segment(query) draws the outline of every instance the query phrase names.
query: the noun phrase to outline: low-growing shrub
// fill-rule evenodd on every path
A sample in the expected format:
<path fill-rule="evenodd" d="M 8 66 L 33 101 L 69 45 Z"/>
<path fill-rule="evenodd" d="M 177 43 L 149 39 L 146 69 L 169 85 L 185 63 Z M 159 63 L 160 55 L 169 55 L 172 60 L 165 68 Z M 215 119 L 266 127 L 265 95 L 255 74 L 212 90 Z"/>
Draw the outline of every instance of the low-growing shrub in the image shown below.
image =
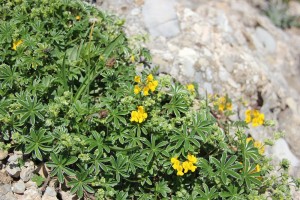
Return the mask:
<path fill-rule="evenodd" d="M 146 64 L 151 60 L 147 50 L 131 44 L 131 40 L 126 37 L 122 29 L 123 22 L 77 0 L 2 0 L 0 4 L 0 50 L 0 116 L 1 148 L 9 151 L 20 150 L 24 153 L 24 159 L 29 158 L 37 164 L 45 163 L 50 170 L 50 177 L 58 180 L 59 190 L 63 184 L 80 198 L 91 199 L 265 199 L 269 196 L 275 199 L 290 199 L 290 179 L 288 175 L 288 162 L 283 162 L 277 174 L 270 174 L 273 168 L 269 163 L 270 159 L 264 156 L 264 144 L 247 136 L 250 132 L 247 126 L 259 126 L 268 124 L 261 112 L 253 110 L 247 111 L 246 121 L 230 121 L 229 116 L 233 114 L 232 102 L 227 95 L 223 97 L 217 96 L 202 97 L 197 94 L 197 85 L 191 84 L 185 86 L 172 80 L 170 76 L 155 76 L 155 70 L 147 69 L 140 73 L 136 73 L 136 65 Z M 49 178 L 37 175 L 32 179 L 40 185 Z"/>

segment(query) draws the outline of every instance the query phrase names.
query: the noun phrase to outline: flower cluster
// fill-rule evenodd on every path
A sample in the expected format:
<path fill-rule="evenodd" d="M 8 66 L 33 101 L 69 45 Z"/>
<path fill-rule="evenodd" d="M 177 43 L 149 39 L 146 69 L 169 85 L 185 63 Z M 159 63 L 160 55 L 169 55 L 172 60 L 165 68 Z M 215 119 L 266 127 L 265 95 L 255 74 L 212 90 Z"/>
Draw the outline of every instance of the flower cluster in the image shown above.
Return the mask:
<path fill-rule="evenodd" d="M 186 87 L 188 88 L 186 89 L 192 93 L 196 92 L 195 91 L 195 88 L 193 84 L 188 84 Z"/>
<path fill-rule="evenodd" d="M 183 173 L 188 173 L 189 169 L 192 172 L 194 172 L 196 169 L 198 167 L 193 165 L 197 163 L 197 159 L 194 155 L 190 155 L 190 153 L 187 157 L 188 159 L 182 163 L 176 158 L 178 157 L 172 157 L 171 160 L 172 165 L 173 169 L 177 170 L 177 174 L 178 176 L 182 176 L 185 174 Z"/>
<path fill-rule="evenodd" d="M 265 124 L 264 123 L 264 114 L 259 112 L 258 110 L 246 110 L 245 115 L 246 115 L 245 122 L 247 123 L 251 123 L 252 121 L 252 126 L 255 127 L 261 125 Z"/>
<path fill-rule="evenodd" d="M 260 155 L 264 154 L 265 150 L 264 144 L 262 142 L 258 141 L 254 141 L 255 140 L 251 137 L 248 137 L 246 140 L 247 144 L 248 143 L 251 141 L 253 141 L 254 146 L 255 147 L 258 149 L 259 154 L 262 154 Z"/>
<path fill-rule="evenodd" d="M 232 104 L 230 100 L 227 96 L 223 96 L 221 97 L 220 97 L 216 100 L 215 105 L 216 107 L 217 105 L 218 110 L 222 112 L 228 110 L 226 111 L 231 111 L 232 109 Z"/>
<path fill-rule="evenodd" d="M 136 122 L 141 123 L 147 118 L 147 113 L 145 111 L 143 106 L 138 106 L 138 110 L 136 111 L 132 111 L 131 113 L 131 117 L 130 121 L 132 122 Z"/>
<path fill-rule="evenodd" d="M 13 44 L 12 49 L 16 51 L 18 46 L 22 44 L 23 42 L 23 40 L 16 40 L 18 41 L 14 41 Z"/>
<path fill-rule="evenodd" d="M 149 94 L 149 89 L 153 93 L 158 85 L 158 81 L 154 79 L 152 74 L 149 74 L 147 77 L 146 82 L 143 83 L 140 76 L 135 76 L 134 81 L 138 84 L 134 86 L 134 92 L 135 94 L 139 94 L 142 90 L 144 96 L 150 95 Z"/>

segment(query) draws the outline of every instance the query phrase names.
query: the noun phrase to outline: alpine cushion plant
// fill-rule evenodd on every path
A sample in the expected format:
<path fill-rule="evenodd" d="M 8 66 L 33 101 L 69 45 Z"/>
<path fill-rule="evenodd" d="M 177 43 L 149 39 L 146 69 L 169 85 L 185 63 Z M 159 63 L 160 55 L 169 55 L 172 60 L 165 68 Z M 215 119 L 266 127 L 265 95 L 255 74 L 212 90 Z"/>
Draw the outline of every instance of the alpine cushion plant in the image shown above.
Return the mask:
<path fill-rule="evenodd" d="M 45 164 L 50 170 L 49 177 L 40 178 L 39 182 L 49 179 L 57 180 L 57 185 L 65 185 L 80 198 L 117 199 L 266 199 L 269 194 L 273 199 L 290 198 L 288 162 L 282 162 L 282 166 L 277 175 L 270 175 L 273 168 L 264 153 L 265 144 L 248 138 L 250 121 L 233 121 L 228 118 L 233 112 L 231 99 L 227 95 L 214 101 L 202 96 L 197 99 L 197 85 L 191 84 L 184 86 L 166 75 L 156 76 L 156 70 L 145 70 L 137 75 L 135 65 L 146 64 L 152 60 L 148 51 L 135 45 L 133 39 L 127 38 L 122 29 L 123 21 L 104 13 L 89 5 L 76 0 L 42 0 L 37 4 L 35 0 L 2 0 L 0 4 L 0 42 L 3 47 L 0 51 L 0 148 L 10 151 L 20 150 L 37 164 Z M 253 126 L 257 124 L 264 126 L 268 124 L 262 116 L 252 113 L 251 122 Z M 224 119 L 219 119 L 220 114 Z"/>

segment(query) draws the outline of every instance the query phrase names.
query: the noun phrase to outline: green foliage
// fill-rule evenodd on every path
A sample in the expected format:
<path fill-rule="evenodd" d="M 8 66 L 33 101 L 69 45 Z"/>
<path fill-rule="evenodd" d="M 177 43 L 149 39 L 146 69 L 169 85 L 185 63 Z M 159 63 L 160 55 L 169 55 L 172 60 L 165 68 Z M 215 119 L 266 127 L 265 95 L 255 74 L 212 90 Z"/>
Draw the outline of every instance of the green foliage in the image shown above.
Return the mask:
<path fill-rule="evenodd" d="M 268 4 L 267 8 L 264 11 L 265 13 L 275 25 L 283 29 L 289 28 L 292 27 L 300 27 L 300 15 L 296 16 L 288 14 L 288 4 L 289 0 L 282 1 L 280 0 L 271 0 Z"/>
<path fill-rule="evenodd" d="M 288 162 L 283 161 L 277 176 L 270 176 L 272 167 L 254 141 L 247 141 L 246 134 L 249 134 L 248 124 L 243 121 L 233 122 L 228 117 L 233 114 L 231 102 L 228 96 L 217 104 L 208 98 L 200 97 L 196 99 L 197 94 L 193 86 L 187 87 L 177 82 L 173 82 L 171 76 L 148 76 L 156 70 L 146 70 L 137 74 L 135 65 L 147 65 L 151 60 L 149 51 L 139 47 L 133 39 L 126 37 L 122 29 L 123 22 L 88 5 L 76 0 L 42 0 L 38 3 L 34 0 L 3 0 L 0 4 L 0 43 L 2 47 L 0 54 L 0 149 L 11 151 L 15 149 L 21 150 L 36 163 L 45 162 L 50 171 L 50 178 L 58 179 L 59 183 L 70 187 L 71 192 L 84 199 L 92 197 L 100 199 L 260 199 L 269 193 L 276 199 L 287 198 L 290 190 L 287 181 Z M 135 75 L 144 77 L 138 87 L 150 90 L 149 94 L 141 92 L 134 94 Z M 39 186 L 45 180 L 36 175 L 33 179 Z M 177 166 L 171 163 L 171 158 L 178 158 Z M 144 120 L 131 120 L 134 114 Z M 177 175 L 184 163 L 184 173 Z M 136 112 L 142 106 L 143 113 Z"/>
<path fill-rule="evenodd" d="M 43 183 L 45 180 L 46 179 L 41 176 L 34 174 L 32 178 L 31 179 L 32 181 L 36 183 L 39 188 Z"/>

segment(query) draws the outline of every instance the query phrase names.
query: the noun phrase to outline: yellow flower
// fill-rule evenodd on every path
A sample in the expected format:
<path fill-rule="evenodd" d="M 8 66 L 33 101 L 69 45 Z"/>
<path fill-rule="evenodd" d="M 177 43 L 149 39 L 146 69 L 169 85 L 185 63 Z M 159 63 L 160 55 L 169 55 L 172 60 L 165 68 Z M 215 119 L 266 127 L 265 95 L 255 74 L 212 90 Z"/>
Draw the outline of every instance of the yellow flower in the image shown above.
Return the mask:
<path fill-rule="evenodd" d="M 255 127 L 261 125 L 265 124 L 264 123 L 264 114 L 259 112 L 258 110 L 246 110 L 245 114 L 246 118 L 245 116 L 245 122 L 247 123 L 251 123 L 252 121 L 252 126 Z"/>
<path fill-rule="evenodd" d="M 158 81 L 154 80 L 156 81 L 153 81 L 149 82 L 147 86 L 148 86 L 149 90 L 150 89 L 153 93 L 158 85 Z"/>
<path fill-rule="evenodd" d="M 136 122 L 141 123 L 147 118 L 147 114 L 144 110 L 143 106 L 138 106 L 138 111 L 132 111 L 131 113 L 131 117 L 130 121 L 132 122 Z"/>
<path fill-rule="evenodd" d="M 254 148 L 255 146 L 258 150 L 259 154 L 262 154 L 260 155 L 264 154 L 265 150 L 265 148 L 262 142 L 258 141 L 255 141 L 254 144 Z"/>
<path fill-rule="evenodd" d="M 173 164 L 178 161 L 177 157 L 172 157 L 171 160 L 172 165 Z"/>
<path fill-rule="evenodd" d="M 13 44 L 12 49 L 16 51 L 18 46 L 22 44 L 23 42 L 23 40 L 17 40 L 19 41 L 14 41 Z"/>
<path fill-rule="evenodd" d="M 82 18 L 79 16 L 80 15 L 76 16 L 76 20 L 78 21 Z"/>
<path fill-rule="evenodd" d="M 190 155 L 190 153 L 187 157 L 189 162 L 191 162 L 193 164 L 197 163 L 197 159 L 194 155 Z"/>
<path fill-rule="evenodd" d="M 261 170 L 260 164 L 259 166 L 257 163 L 255 170 L 256 172 L 260 172 Z"/>
<path fill-rule="evenodd" d="M 176 160 L 173 165 L 172 164 L 173 169 L 178 170 L 179 166 L 181 165 L 179 160 Z"/>
<path fill-rule="evenodd" d="M 182 172 L 183 168 L 180 164 L 177 169 L 177 174 L 178 176 L 182 176 L 185 174 Z"/>
<path fill-rule="evenodd" d="M 250 143 L 248 142 L 253 141 L 253 138 L 252 137 L 248 137 L 246 140 L 246 143 Z"/>
<path fill-rule="evenodd" d="M 191 92 L 194 92 L 195 90 L 194 85 L 192 84 L 188 84 L 187 86 L 187 90 Z"/>
<path fill-rule="evenodd" d="M 141 81 L 141 77 L 140 76 L 136 76 L 135 75 L 134 80 L 136 83 L 140 83 Z"/>
<path fill-rule="evenodd" d="M 134 89 L 134 93 L 137 94 L 141 91 L 141 88 L 137 85 L 135 85 Z"/>
<path fill-rule="evenodd" d="M 135 56 L 133 55 L 131 55 L 130 60 L 133 64 L 135 61 Z"/>
<path fill-rule="evenodd" d="M 232 105 L 229 101 L 226 105 L 226 109 L 231 111 L 232 109 Z"/>
<path fill-rule="evenodd" d="M 150 87 L 146 86 L 143 88 L 143 92 L 144 96 L 150 95 L 149 94 L 149 88 Z"/>
<path fill-rule="evenodd" d="M 153 81 L 153 79 L 154 79 L 152 74 L 149 74 L 147 77 L 147 83 Z"/>
<path fill-rule="evenodd" d="M 190 168 L 190 165 L 188 161 L 186 161 L 182 163 L 182 166 L 184 170 L 184 173 L 187 173 Z"/>
<path fill-rule="evenodd" d="M 198 166 L 194 166 L 193 163 L 189 162 L 189 170 L 193 171 L 191 172 L 195 172 L 195 171 L 197 167 Z"/>
<path fill-rule="evenodd" d="M 224 111 L 225 107 L 224 104 L 219 104 L 219 111 Z"/>

